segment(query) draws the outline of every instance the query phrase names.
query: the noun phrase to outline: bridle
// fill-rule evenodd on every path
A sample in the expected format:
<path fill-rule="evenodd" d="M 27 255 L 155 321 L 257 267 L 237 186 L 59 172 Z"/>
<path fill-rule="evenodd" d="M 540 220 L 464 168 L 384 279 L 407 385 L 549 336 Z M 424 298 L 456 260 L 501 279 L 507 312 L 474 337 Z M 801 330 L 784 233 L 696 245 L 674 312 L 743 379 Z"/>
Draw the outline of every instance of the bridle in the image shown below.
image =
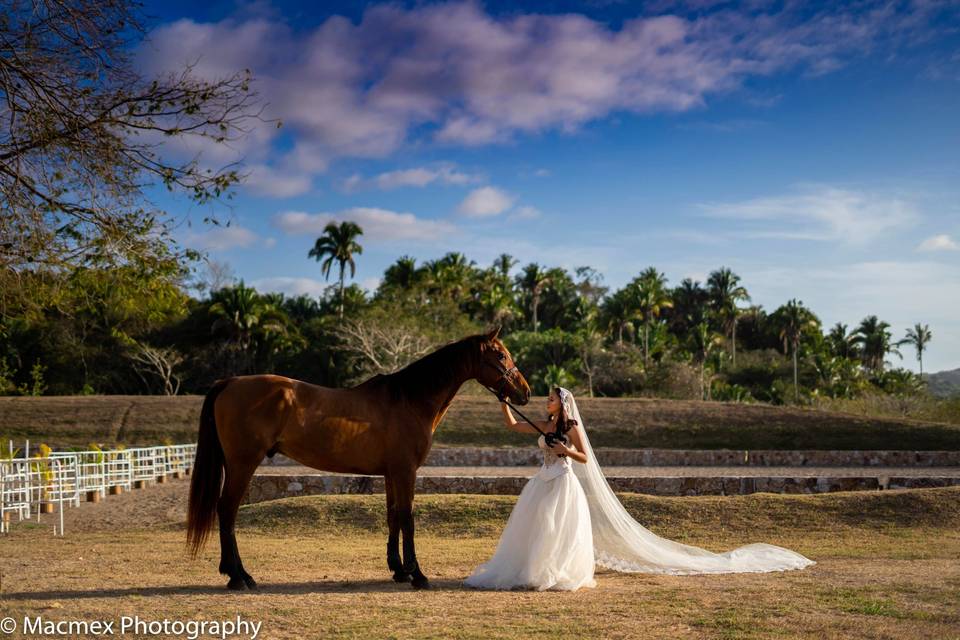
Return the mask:
<path fill-rule="evenodd" d="M 493 368 L 500 374 L 499 385 L 496 391 L 489 386 L 483 385 L 494 394 L 501 402 L 505 402 L 504 387 L 509 383 L 513 384 L 510 380 L 510 376 L 520 372 L 515 365 L 509 368 L 496 365 L 485 359 L 484 363 Z"/>

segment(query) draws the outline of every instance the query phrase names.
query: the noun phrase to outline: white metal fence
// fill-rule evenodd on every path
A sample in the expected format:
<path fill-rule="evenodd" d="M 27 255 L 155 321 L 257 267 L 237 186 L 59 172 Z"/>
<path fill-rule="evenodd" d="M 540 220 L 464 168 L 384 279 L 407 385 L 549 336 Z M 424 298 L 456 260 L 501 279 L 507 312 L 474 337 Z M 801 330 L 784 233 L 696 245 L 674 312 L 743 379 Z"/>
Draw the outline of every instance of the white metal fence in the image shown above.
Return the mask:
<path fill-rule="evenodd" d="M 47 457 L 11 458 L 0 460 L 0 532 L 9 531 L 10 523 L 36 517 L 38 521 L 41 513 L 54 511 L 58 512 L 58 522 L 55 526 L 55 534 L 63 535 L 63 512 L 66 507 L 77 506 L 83 498 L 94 499 L 124 490 L 161 481 L 172 474 L 185 474 L 191 471 L 196 452 L 196 444 L 188 444 L 124 449 L 51 452 Z"/>

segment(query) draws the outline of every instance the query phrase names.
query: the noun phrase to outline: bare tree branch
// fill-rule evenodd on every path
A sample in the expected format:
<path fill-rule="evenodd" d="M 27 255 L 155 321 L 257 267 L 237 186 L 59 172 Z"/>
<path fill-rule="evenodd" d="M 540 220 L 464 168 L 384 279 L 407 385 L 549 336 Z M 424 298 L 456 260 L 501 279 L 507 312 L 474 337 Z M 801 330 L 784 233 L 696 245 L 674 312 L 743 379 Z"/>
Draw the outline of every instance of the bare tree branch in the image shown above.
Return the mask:
<path fill-rule="evenodd" d="M 219 168 L 205 167 L 198 157 L 176 160 L 170 154 L 169 141 L 194 139 L 210 145 L 228 144 L 241 138 L 261 119 L 261 107 L 246 69 L 213 81 L 197 77 L 192 66 L 157 78 L 143 78 L 132 62 L 132 51 L 144 34 L 137 4 L 129 0 L 8 0 L 0 19 L 0 286 L 12 281 L 13 273 L 34 268 L 70 269 L 94 260 L 101 263 L 122 262 L 134 254 L 142 258 L 165 253 L 173 243 L 161 212 L 150 209 L 142 189 L 160 183 L 201 203 L 220 198 L 242 177 L 234 162 Z"/>

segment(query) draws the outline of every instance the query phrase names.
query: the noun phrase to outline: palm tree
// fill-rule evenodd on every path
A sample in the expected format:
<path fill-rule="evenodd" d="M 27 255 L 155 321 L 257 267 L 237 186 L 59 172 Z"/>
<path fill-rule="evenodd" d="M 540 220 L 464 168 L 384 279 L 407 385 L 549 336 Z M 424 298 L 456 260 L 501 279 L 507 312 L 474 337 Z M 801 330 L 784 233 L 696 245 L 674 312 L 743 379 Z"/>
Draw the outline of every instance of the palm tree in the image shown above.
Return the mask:
<path fill-rule="evenodd" d="M 919 373 L 922 378 L 923 373 L 922 360 L 923 353 L 929 343 L 932 339 L 932 333 L 928 325 L 922 325 L 918 323 L 911 328 L 907 330 L 906 337 L 901 343 L 913 345 L 916 351 L 919 364 Z"/>
<path fill-rule="evenodd" d="M 492 325 L 502 325 L 504 321 L 514 315 L 514 302 L 513 293 L 508 280 L 504 281 L 497 273 L 490 278 L 478 293 L 479 302 L 488 323 Z"/>
<path fill-rule="evenodd" d="M 900 343 L 894 343 L 889 324 L 878 319 L 876 315 L 872 315 L 863 319 L 855 333 L 855 342 L 860 346 L 864 365 L 876 375 L 882 374 L 887 354 L 892 353 L 902 358 L 902 356 L 897 348 Z"/>
<path fill-rule="evenodd" d="M 575 383 L 574 377 L 564 367 L 554 364 L 548 364 L 542 378 L 544 384 L 548 390 L 557 387 L 572 387 Z"/>
<path fill-rule="evenodd" d="M 799 402 L 798 367 L 798 353 L 802 337 L 806 331 L 817 328 L 820 324 L 811 311 L 804 307 L 802 302 L 793 299 L 775 312 L 774 316 L 779 328 L 779 336 L 783 342 L 785 355 L 788 351 L 792 352 L 793 368 L 793 377 L 795 392 L 795 400 Z"/>
<path fill-rule="evenodd" d="M 460 252 L 449 252 L 440 259 L 426 262 L 426 272 L 429 286 L 435 294 L 448 297 L 459 304 L 462 300 L 464 292 L 468 291 L 475 274 L 474 261 L 470 261 Z"/>
<path fill-rule="evenodd" d="M 354 256 L 362 253 L 362 247 L 355 239 L 363 233 L 362 228 L 354 222 L 344 221 L 338 225 L 332 222 L 327 224 L 324 230 L 324 234 L 316 240 L 314 247 L 309 251 L 308 256 L 318 261 L 323 260 L 321 267 L 322 273 L 328 280 L 332 264 L 336 261 L 339 265 L 339 299 L 338 314 L 341 320 L 343 316 L 344 280 L 345 266 L 349 264 L 350 268 L 350 277 L 354 278 L 356 266 Z"/>
<path fill-rule="evenodd" d="M 292 320 L 298 323 L 302 323 L 317 317 L 321 315 L 321 310 L 319 305 L 317 299 L 306 294 L 301 294 L 295 297 L 288 298 L 283 301 L 282 308 Z"/>
<path fill-rule="evenodd" d="M 289 318 L 283 310 L 267 298 L 258 294 L 255 289 L 248 287 L 241 281 L 238 285 L 222 289 L 214 294 L 208 311 L 215 319 L 211 329 L 215 332 L 225 332 L 230 341 L 236 345 L 246 361 L 244 367 L 256 360 L 255 356 L 260 346 L 265 346 L 268 351 L 281 344 L 288 335 Z"/>
<path fill-rule="evenodd" d="M 589 266 L 580 266 L 575 269 L 575 273 L 577 277 L 576 288 L 579 296 L 587 300 L 593 305 L 597 305 L 609 289 L 602 285 L 603 277 L 597 270 Z"/>
<path fill-rule="evenodd" d="M 418 272 L 416 265 L 416 259 L 408 255 L 404 255 L 399 258 L 385 270 L 382 285 L 389 287 L 396 287 L 402 289 L 410 289 L 417 280 Z"/>
<path fill-rule="evenodd" d="M 731 339 L 731 347 L 732 365 L 736 367 L 736 331 L 739 311 L 737 304 L 742 301 L 749 301 L 750 297 L 746 289 L 740 285 L 741 278 L 725 266 L 710 274 L 707 283 L 712 308 L 716 316 L 721 322 L 725 332 Z"/>
<path fill-rule="evenodd" d="M 712 330 L 709 322 L 705 319 L 701 319 L 693 328 L 692 338 L 696 349 L 697 359 L 700 365 L 700 384 L 701 400 L 711 399 L 709 391 L 710 387 L 705 380 L 706 363 L 713 351 L 722 344 L 723 336 L 717 333 Z"/>
<path fill-rule="evenodd" d="M 670 318 L 671 329 L 678 338 L 684 338 L 705 316 L 709 299 L 709 293 L 696 281 L 686 277 L 680 284 L 672 290 L 671 297 L 674 304 Z"/>
<path fill-rule="evenodd" d="M 515 266 L 518 261 L 508 254 L 504 253 L 493 261 L 493 268 L 504 278 L 508 278 L 510 270 Z"/>
<path fill-rule="evenodd" d="M 600 330 L 601 314 L 601 309 L 595 301 L 584 295 L 579 295 L 576 300 L 574 308 L 575 323 L 573 325 L 574 332 L 572 342 L 577 351 L 579 362 L 579 368 L 586 378 L 588 397 L 594 397 L 594 377 L 600 370 L 601 364 L 599 360 L 603 347 L 604 337 Z"/>
<path fill-rule="evenodd" d="M 338 294 L 337 299 L 338 306 L 342 305 L 344 309 L 357 310 L 363 307 L 367 301 L 367 293 L 365 289 L 354 282 L 344 288 L 342 294 Z"/>
<path fill-rule="evenodd" d="M 538 332 L 539 327 L 538 314 L 538 310 L 543 293 L 551 283 L 551 276 L 549 271 L 545 270 L 537 263 L 531 263 L 526 266 L 518 278 L 518 284 L 522 290 L 526 291 L 530 297 L 530 301 L 533 331 Z"/>
<path fill-rule="evenodd" d="M 213 332 L 223 331 L 231 342 L 236 343 L 244 352 L 249 348 L 253 340 L 253 334 L 260 321 L 260 316 L 263 310 L 263 302 L 256 290 L 251 287 L 246 287 L 242 279 L 237 285 L 221 289 L 212 295 L 209 313 L 216 318 L 211 328 Z"/>
<path fill-rule="evenodd" d="M 608 329 L 616 330 L 617 334 L 617 344 L 622 346 L 624 329 L 630 328 L 632 313 L 628 298 L 629 290 L 625 288 L 617 291 L 611 296 L 604 301 L 602 308 L 604 320 L 604 326 Z"/>
<path fill-rule="evenodd" d="M 856 340 L 856 336 L 855 332 L 850 332 L 847 325 L 838 321 L 831 329 L 827 337 L 827 341 L 834 356 L 845 358 L 852 358 L 857 355 Z"/>
<path fill-rule="evenodd" d="M 654 267 L 649 267 L 632 283 L 634 294 L 634 300 L 637 311 L 643 324 L 643 345 L 644 367 L 647 368 L 649 363 L 649 335 L 652 322 L 659 318 L 663 309 L 671 308 L 673 304 L 666 286 L 666 279 L 664 274 L 658 272 Z"/>

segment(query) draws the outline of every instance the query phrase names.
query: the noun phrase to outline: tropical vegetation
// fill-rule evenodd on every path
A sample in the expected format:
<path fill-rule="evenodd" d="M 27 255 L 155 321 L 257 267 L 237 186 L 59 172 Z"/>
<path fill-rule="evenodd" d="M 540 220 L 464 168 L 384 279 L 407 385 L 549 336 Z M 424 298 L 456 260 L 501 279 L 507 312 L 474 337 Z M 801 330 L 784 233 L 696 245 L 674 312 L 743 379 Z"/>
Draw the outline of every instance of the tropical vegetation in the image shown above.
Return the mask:
<path fill-rule="evenodd" d="M 395 370 L 439 345 L 493 325 L 502 326 L 502 335 L 538 394 L 559 383 L 592 396 L 642 396 L 806 404 L 876 395 L 907 397 L 924 393 L 922 377 L 894 364 L 901 358 L 900 346 L 913 345 L 920 363 L 932 340 L 931 328 L 918 322 L 898 341 L 887 323 L 870 314 L 852 329 L 840 322 L 825 331 L 817 314 L 795 298 L 769 311 L 751 302 L 747 287 L 733 270 L 720 266 L 702 283 L 687 278 L 672 287 L 666 275 L 650 265 L 619 289 L 609 290 L 600 273 L 586 265 L 573 271 L 536 263 L 522 264 L 505 253 L 485 267 L 456 251 L 423 263 L 405 254 L 388 267 L 374 292 L 346 282 L 354 277 L 363 230 L 353 222 L 330 223 L 304 258 L 318 260 L 326 277 L 336 265 L 338 278 L 320 296 L 272 294 L 221 276 L 205 281 L 194 264 L 175 259 L 125 269 L 80 267 L 62 279 L 40 268 L 23 273 L 24 290 L 46 294 L 0 317 L 0 393 L 25 395 L 95 393 L 173 394 L 202 392 L 219 377 L 268 371 L 331 386 L 351 385 L 373 374 Z M 57 288 L 31 286 L 57 280 Z"/>

